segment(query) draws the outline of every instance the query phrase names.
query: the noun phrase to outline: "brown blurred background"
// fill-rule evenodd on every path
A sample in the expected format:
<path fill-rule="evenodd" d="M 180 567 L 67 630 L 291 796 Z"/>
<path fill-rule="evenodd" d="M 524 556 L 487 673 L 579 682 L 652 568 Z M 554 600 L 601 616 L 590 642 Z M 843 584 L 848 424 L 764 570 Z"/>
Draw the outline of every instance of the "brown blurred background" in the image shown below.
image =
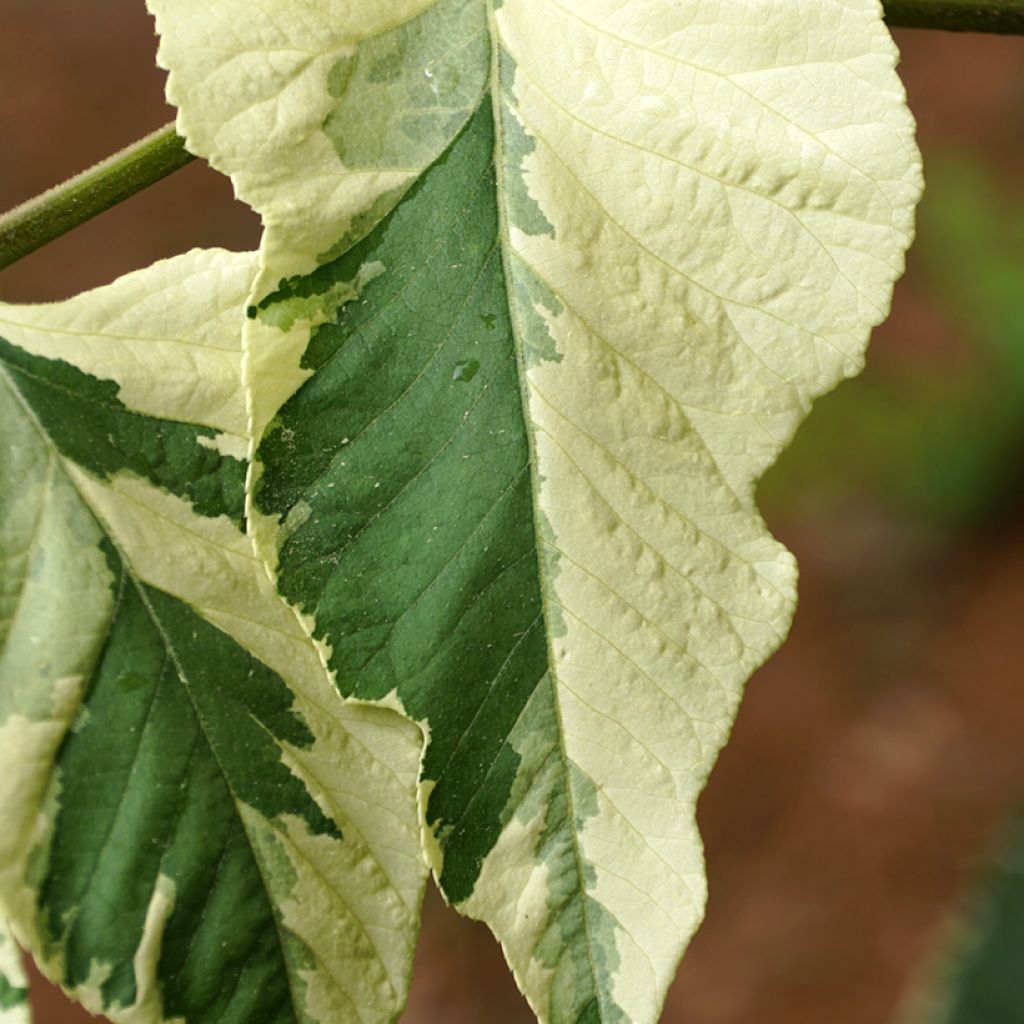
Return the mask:
<path fill-rule="evenodd" d="M 897 289 L 892 318 L 876 333 L 866 374 L 819 404 L 797 442 L 762 485 L 763 506 L 774 530 L 798 556 L 802 568 L 801 603 L 790 642 L 752 682 L 734 734 L 699 805 L 712 887 L 708 916 L 686 959 L 663 1014 L 666 1024 L 871 1024 L 891 1021 L 935 955 L 938 943 L 1024 793 L 1024 494 L 1020 473 L 1024 444 L 1024 40 L 901 31 L 904 79 L 919 123 L 929 187 L 906 277 Z M 169 120 L 150 22 L 140 0 L 0 0 L 0 208 L 24 200 Z M 0 274 L 0 299 L 15 301 L 57 300 L 192 246 L 255 247 L 257 220 L 232 198 L 228 182 L 198 162 Z M 429 897 L 407 1021 L 411 1024 L 511 1024 L 533 1020 L 487 933 Z M 73 1024 L 90 1018 L 41 985 L 37 992 L 38 1024 Z"/>

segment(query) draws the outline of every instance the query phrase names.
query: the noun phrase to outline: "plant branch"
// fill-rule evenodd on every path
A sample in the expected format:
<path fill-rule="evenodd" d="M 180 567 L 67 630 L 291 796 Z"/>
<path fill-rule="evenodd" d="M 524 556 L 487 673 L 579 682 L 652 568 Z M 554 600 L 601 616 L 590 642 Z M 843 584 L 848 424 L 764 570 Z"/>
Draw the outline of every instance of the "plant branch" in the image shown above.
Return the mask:
<path fill-rule="evenodd" d="M 195 157 L 187 151 L 172 122 L 80 174 L 17 207 L 0 217 L 0 270 L 189 163 Z"/>
<path fill-rule="evenodd" d="M 1024 34 L 1024 0 L 908 0 L 883 0 L 886 21 L 890 27 L 909 27 L 1009 34 Z"/>

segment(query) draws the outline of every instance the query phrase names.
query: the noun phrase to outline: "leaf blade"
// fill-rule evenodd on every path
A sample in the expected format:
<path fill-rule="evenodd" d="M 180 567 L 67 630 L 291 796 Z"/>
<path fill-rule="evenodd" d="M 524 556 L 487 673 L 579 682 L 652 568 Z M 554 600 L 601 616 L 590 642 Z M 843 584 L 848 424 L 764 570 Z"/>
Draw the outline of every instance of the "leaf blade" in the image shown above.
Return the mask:
<path fill-rule="evenodd" d="M 125 1022 L 193 1019 L 306 1021 L 351 1015 L 367 1020 L 392 1020 L 404 1004 L 424 870 L 419 856 L 413 783 L 420 737 L 385 711 L 341 708 L 316 653 L 293 614 L 276 598 L 239 525 L 240 511 L 226 496 L 196 494 L 195 457 L 214 472 L 239 460 L 219 449 L 217 428 L 246 422 L 239 382 L 242 311 L 255 266 L 248 254 L 192 253 L 123 279 L 106 289 L 49 307 L 1 307 L 0 317 L 19 345 L 4 343 L 2 414 L 13 442 L 3 466 L 14 515 L 4 518 L 4 548 L 21 565 L 5 607 L 0 695 L 5 810 L 13 826 L 4 833 L 0 898 L 44 967 L 88 1006 Z M 39 629 L 56 611 L 73 629 L 51 628 L 51 650 L 39 658 Z M 230 372 L 226 381 L 201 358 L 210 348 Z M 389 803 L 392 813 L 379 821 L 366 810 L 375 798 Z M 154 406 L 178 412 L 181 419 L 154 419 Z M 209 410 L 208 425 L 187 422 L 197 409 Z M 361 792 L 349 785 L 349 773 L 365 775 Z M 193 301 L 180 306 L 172 301 L 182 289 Z M 80 562 L 83 584 L 68 587 Z"/>
<path fill-rule="evenodd" d="M 415 51 L 426 78 L 452 68 L 480 82 L 478 107 L 459 94 L 462 119 L 439 120 L 389 193 L 384 152 L 402 134 L 403 96 L 380 88 L 380 148 L 351 161 L 337 149 L 316 166 L 353 205 L 341 206 L 299 183 L 287 201 L 323 213 L 317 245 L 296 246 L 292 228 L 270 222 L 247 330 L 247 377 L 259 450 L 250 481 L 250 526 L 281 590 L 302 613 L 344 693 L 398 704 L 430 734 L 422 775 L 426 849 L 449 897 L 494 929 L 541 1020 L 654 1020 L 679 956 L 703 913 L 705 879 L 693 805 L 733 719 L 744 681 L 786 634 L 795 598 L 795 564 L 768 534 L 752 501 L 755 481 L 792 435 L 814 397 L 858 370 L 870 327 L 883 316 L 910 237 L 921 172 L 889 38 L 874 3 L 844 0 L 801 9 L 752 0 L 734 8 L 618 0 L 569 7 L 544 0 L 475 5 L 487 19 L 490 53 L 447 66 L 444 40 Z M 286 201 L 245 190 L 266 163 L 261 154 L 235 161 L 211 133 L 199 143 L 261 212 Z M 165 50 L 185 126 L 198 115 L 188 92 L 205 74 L 190 62 L 165 11 Z M 496 505 L 523 467 L 528 487 L 499 541 L 472 547 Z M 367 104 L 321 83 L 314 87 L 337 101 L 329 117 L 358 133 Z M 539 610 L 544 627 L 534 662 L 500 673 Z M 498 382 L 498 365 L 511 356 L 519 378 L 497 398 L 474 398 Z M 454 215 L 483 181 L 493 195 L 462 222 Z M 492 583 L 493 608 L 468 607 Z M 439 518 L 467 527 L 446 540 Z M 428 613 L 415 601 L 444 587 Z M 348 55 L 358 67 L 365 38 Z"/>

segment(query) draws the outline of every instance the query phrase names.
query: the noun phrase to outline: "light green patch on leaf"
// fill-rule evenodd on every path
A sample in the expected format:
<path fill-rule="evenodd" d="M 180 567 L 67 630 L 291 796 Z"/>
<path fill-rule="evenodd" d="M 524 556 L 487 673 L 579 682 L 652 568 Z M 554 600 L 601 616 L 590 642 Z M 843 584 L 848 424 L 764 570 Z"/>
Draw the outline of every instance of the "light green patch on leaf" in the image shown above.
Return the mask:
<path fill-rule="evenodd" d="M 815 397 L 859 370 L 870 327 L 883 318 L 911 236 L 921 168 L 888 34 L 874 0 L 827 0 L 817 5 L 599 0 L 581 6 L 541 0 L 420 5 L 384 28 L 375 5 L 314 3 L 270 21 L 240 17 L 238 0 L 216 0 L 202 29 L 175 5 L 156 3 L 172 97 L 191 145 L 225 171 L 268 224 L 245 337 L 252 451 L 248 525 L 280 591 L 301 614 L 343 694 L 402 708 L 430 737 L 420 773 L 426 848 L 447 898 L 494 929 L 538 1018 L 557 1024 L 653 1023 L 680 956 L 702 915 L 706 888 L 694 804 L 730 728 L 746 680 L 785 636 L 796 600 L 794 559 L 769 535 L 752 501 L 755 482 L 788 441 Z M 316 40 L 364 18 L 366 30 L 339 43 L 332 63 L 260 64 L 269 38 Z M 349 301 L 276 329 L 266 322 L 276 303 L 330 292 L 377 263 L 387 268 Z M 414 33 L 455 9 L 487 19 L 486 48 Z M 417 61 L 426 79 L 443 67 L 459 109 L 425 120 L 413 73 Z M 244 25 L 230 47 L 206 45 L 217 19 Z M 333 138 L 346 122 L 359 142 L 360 167 Z M 284 143 L 302 152 L 302 174 L 280 175 Z M 270 144 L 253 149 L 231 144 L 245 132 Z M 398 148 L 410 158 L 399 173 L 387 159 Z"/>
<path fill-rule="evenodd" d="M 158 60 L 169 70 L 168 97 L 179 107 L 178 128 L 192 148 L 234 179 L 239 196 L 259 211 L 291 258 L 282 261 L 283 276 L 314 269 L 308 255 L 325 252 L 351 229 L 353 221 L 384 196 L 396 202 L 424 164 L 437 157 L 476 104 L 484 82 L 487 45 L 484 8 L 478 0 L 377 0 L 372 4 L 353 4 L 343 0 L 320 0 L 284 7 L 274 4 L 253 5 L 243 0 L 221 0 L 217 3 L 148 1 L 162 38 Z M 260 139 L 258 161 L 253 160 L 253 139 Z"/>
<path fill-rule="evenodd" d="M 215 429 L 245 422 L 244 396 L 238 387 L 244 309 L 256 266 L 252 255 L 191 252 L 62 305 L 0 308 L 15 343 L 0 332 L 0 412 L 6 444 L 0 451 L 3 556 L 8 566 L 0 610 L 0 795 L 6 821 L 0 836 L 0 915 L 9 916 L 46 972 L 92 1010 L 126 1024 L 203 1020 L 243 1022 L 392 1021 L 404 1004 L 425 870 L 419 854 L 415 775 L 421 742 L 417 728 L 381 708 L 346 708 L 329 682 L 318 653 L 293 612 L 276 595 L 239 524 L 242 507 L 194 489 L 203 476 L 189 458 L 211 468 L 239 461 L 217 450 Z M 143 387 L 150 346 L 169 382 L 195 374 L 180 407 Z M 210 349 L 233 355 L 227 385 L 214 368 L 196 376 L 193 365 Z M 213 409 L 226 402 L 207 426 L 187 419 L 195 408 Z M 148 309 L 133 335 L 131 304 L 141 297 Z"/>
<path fill-rule="evenodd" d="M 289 289 L 289 282 L 283 282 L 280 296 L 275 302 L 258 307 L 255 314 L 261 317 L 262 321 L 283 331 L 289 331 L 298 321 L 311 325 L 317 325 L 330 319 L 338 309 L 358 299 L 365 285 L 385 272 L 386 268 L 381 262 L 361 266 L 356 277 L 350 281 L 343 280 L 331 282 L 325 291 L 317 291 L 317 280 L 311 277 L 297 278 L 293 289 Z"/>
<path fill-rule="evenodd" d="M 28 979 L 21 960 L 21 954 L 7 923 L 4 919 L 0 918 L 0 1024 L 31 1024 L 31 1009 L 29 1003 Z"/>
<path fill-rule="evenodd" d="M 485 7 L 476 0 L 441 0 L 427 7 L 422 14 L 361 42 L 352 54 L 340 58 L 330 71 L 327 87 L 335 103 L 322 127 L 346 168 L 420 167 L 437 156 L 437 139 L 451 137 L 461 126 L 484 86 L 487 42 Z M 382 132 L 381 126 L 393 111 L 397 120 Z M 444 51 L 439 51 L 439 41 L 444 41 Z"/>
<path fill-rule="evenodd" d="M 475 108 L 486 77 L 485 7 L 477 0 L 380 0 L 371 4 L 352 4 L 345 0 L 316 0 L 295 6 L 265 5 L 256 9 L 246 0 L 167 2 L 147 0 L 162 37 L 158 60 L 169 71 L 168 98 L 179 107 L 177 127 L 191 148 L 233 179 L 238 196 L 258 210 L 273 239 L 274 258 L 264 261 L 252 293 L 256 301 L 279 289 L 291 276 L 313 272 L 319 262 L 339 253 L 363 236 L 397 203 L 426 164 L 439 156 Z M 256 321 L 247 331 L 254 339 L 264 326 L 269 337 L 248 347 L 247 362 L 267 386 L 248 395 L 252 433 L 262 434 L 276 410 L 307 378 L 299 364 L 308 339 L 309 325 L 298 321 L 282 338 L 278 328 Z M 349 154 L 340 138 L 353 124 L 373 126 L 369 134 L 358 128 Z M 398 69 L 388 54 L 414 52 L 418 63 Z M 379 78 L 370 103 L 362 76 Z M 260 139 L 258 159 L 253 160 L 253 139 Z"/>

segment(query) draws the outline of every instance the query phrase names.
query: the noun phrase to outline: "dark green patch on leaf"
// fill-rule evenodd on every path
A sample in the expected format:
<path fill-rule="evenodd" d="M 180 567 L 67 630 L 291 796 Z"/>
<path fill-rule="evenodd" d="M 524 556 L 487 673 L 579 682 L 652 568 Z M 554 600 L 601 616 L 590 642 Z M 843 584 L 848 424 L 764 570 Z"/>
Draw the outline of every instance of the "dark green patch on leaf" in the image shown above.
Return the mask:
<path fill-rule="evenodd" d="M 340 835 L 283 762 L 280 743 L 304 748 L 313 742 L 308 728 L 291 710 L 292 695 L 280 678 L 181 602 L 133 580 L 107 548 L 119 580 L 114 617 L 105 650 L 91 680 L 78 727 L 67 737 L 59 755 L 60 806 L 40 901 L 50 945 L 63 951 L 65 984 L 84 984 L 95 963 L 111 965 L 101 990 L 106 1004 L 130 1005 L 138 995 L 133 958 L 141 940 L 152 893 L 161 875 L 172 882 L 171 908 L 161 945 L 158 971 L 166 1015 L 191 1020 L 291 1022 L 296 1021 L 280 927 L 240 812 L 244 804 L 271 820 L 282 814 L 301 815 L 315 834 Z"/>
<path fill-rule="evenodd" d="M 535 855 L 548 866 L 550 926 L 536 954 L 558 974 L 551 1020 L 624 1022 L 600 980 L 617 962 L 610 916 L 586 893 L 591 878 L 580 857 L 575 831 L 590 812 L 590 781 L 573 777 L 560 746 L 548 661 L 548 632 L 559 633 L 558 617 L 544 624 L 532 479 L 509 291 L 552 308 L 524 267 L 508 269 L 503 258 L 494 161 L 494 122 L 489 96 L 450 149 L 427 171 L 393 212 L 351 250 L 268 300 L 268 308 L 305 287 L 322 294 L 371 265 L 387 268 L 313 333 L 302 364 L 315 373 L 281 410 L 258 450 L 265 469 L 256 497 L 257 507 L 282 522 L 278 585 L 288 599 L 314 617 L 318 634 L 326 640 L 342 692 L 376 700 L 396 692 L 410 716 L 430 724 L 422 778 L 434 782 L 426 815 L 444 854 L 441 887 L 456 904 L 472 894 L 484 861 L 513 813 L 534 813 L 533 802 L 542 799 L 546 825 Z M 557 358 L 540 315 L 534 312 L 532 359 Z M 528 760 L 522 752 L 527 721 L 542 731 L 530 732 Z"/>
<path fill-rule="evenodd" d="M 57 448 L 67 458 L 104 480 L 125 469 L 189 501 L 199 514 L 212 517 L 226 515 L 239 524 L 243 521 L 245 463 L 200 442 L 200 438 L 214 438 L 217 432 L 206 427 L 148 417 L 129 410 L 118 398 L 118 385 L 114 381 L 98 379 L 61 360 L 53 360 L 29 354 L 0 338 L 0 364 Z"/>

